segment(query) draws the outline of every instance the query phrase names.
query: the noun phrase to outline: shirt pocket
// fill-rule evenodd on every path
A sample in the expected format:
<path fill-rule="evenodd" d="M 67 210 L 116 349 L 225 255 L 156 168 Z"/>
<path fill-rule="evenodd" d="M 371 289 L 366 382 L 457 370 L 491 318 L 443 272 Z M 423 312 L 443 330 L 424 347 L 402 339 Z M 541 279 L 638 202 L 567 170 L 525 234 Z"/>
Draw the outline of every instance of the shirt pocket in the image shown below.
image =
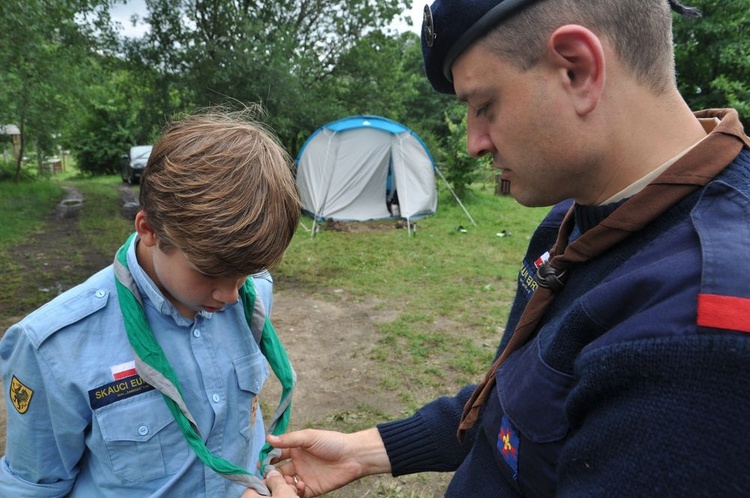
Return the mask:
<path fill-rule="evenodd" d="M 237 406 L 239 410 L 240 432 L 248 442 L 252 442 L 254 434 L 254 429 L 258 424 L 262 427 L 258 396 L 269 374 L 265 358 L 262 353 L 258 352 L 233 360 L 239 391 Z"/>
<path fill-rule="evenodd" d="M 189 456 L 189 448 L 180 430 L 161 393 L 154 391 L 117 402 L 96 410 L 97 424 L 108 455 L 112 473 L 124 480 L 135 482 L 148 481 L 176 473 Z"/>

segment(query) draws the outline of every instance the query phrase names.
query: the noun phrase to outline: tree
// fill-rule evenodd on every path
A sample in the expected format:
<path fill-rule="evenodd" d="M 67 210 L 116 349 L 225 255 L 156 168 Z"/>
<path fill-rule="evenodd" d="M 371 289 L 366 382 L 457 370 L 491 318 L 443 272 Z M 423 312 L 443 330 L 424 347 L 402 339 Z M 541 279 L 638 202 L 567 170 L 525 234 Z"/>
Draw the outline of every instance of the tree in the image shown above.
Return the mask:
<path fill-rule="evenodd" d="M 445 113 L 445 120 L 450 134 L 444 139 L 439 156 L 446 169 L 445 178 L 452 186 L 458 197 L 466 197 L 470 192 L 471 184 L 480 180 L 484 171 L 488 169 L 492 172 L 492 158 L 488 155 L 478 159 L 470 156 L 468 152 L 466 143 L 467 137 L 467 117 L 464 106 L 455 106 Z"/>
<path fill-rule="evenodd" d="M 74 153 L 78 161 L 78 168 L 82 173 L 92 175 L 103 175 L 117 173 L 123 156 L 133 145 L 152 144 L 159 130 L 158 126 L 148 122 L 152 112 L 147 107 L 149 93 L 148 82 L 148 71 L 137 72 L 129 70 L 120 59 L 91 55 L 88 73 L 89 79 L 87 103 L 82 107 L 76 119 L 77 125 L 70 133 L 67 140 L 67 145 Z"/>
<path fill-rule="evenodd" d="M 54 137 L 63 135 L 67 127 L 66 117 L 71 115 L 76 103 L 82 99 L 84 86 L 76 76 L 79 65 L 89 51 L 111 41 L 105 0 L 5 0 L 0 11 L 0 30 L 3 34 L 3 42 L 0 46 L 0 99 L 0 118 L 5 122 L 16 122 L 21 132 L 21 151 L 16 166 L 16 182 L 20 177 L 22 158 L 30 140 L 36 145 L 40 165 L 44 155 L 51 153 L 54 146 Z"/>
<path fill-rule="evenodd" d="M 746 124 L 750 123 L 750 35 L 750 0 L 694 0 L 691 4 L 700 9 L 703 16 L 697 19 L 683 18 L 676 16 L 674 24 L 675 56 L 680 90 L 692 108 L 735 107 Z"/>
<path fill-rule="evenodd" d="M 146 0 L 148 13 L 145 19 L 151 27 L 150 32 L 128 51 L 138 63 L 159 69 L 162 78 L 183 94 L 182 103 L 203 106 L 235 100 L 241 103 L 261 101 L 268 110 L 269 121 L 285 144 L 295 147 L 305 135 L 321 122 L 321 111 L 335 111 L 337 104 L 330 94 L 329 83 L 340 57 L 370 33 L 384 29 L 404 7 L 404 0 L 281 0 L 272 2 L 187 0 Z"/>

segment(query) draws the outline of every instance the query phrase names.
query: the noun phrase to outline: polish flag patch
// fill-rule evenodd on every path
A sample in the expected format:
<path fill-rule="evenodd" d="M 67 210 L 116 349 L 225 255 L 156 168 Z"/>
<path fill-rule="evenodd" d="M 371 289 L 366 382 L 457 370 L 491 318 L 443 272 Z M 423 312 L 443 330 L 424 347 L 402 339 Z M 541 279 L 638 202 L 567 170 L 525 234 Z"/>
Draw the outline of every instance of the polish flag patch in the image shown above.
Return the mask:
<path fill-rule="evenodd" d="M 534 265 L 537 269 L 543 264 L 550 260 L 550 254 L 548 251 L 543 254 L 536 260 L 535 259 Z"/>
<path fill-rule="evenodd" d="M 137 375 L 134 361 L 128 361 L 130 362 L 123 363 L 116 365 L 110 367 L 113 378 L 115 381 L 130 377 Z"/>

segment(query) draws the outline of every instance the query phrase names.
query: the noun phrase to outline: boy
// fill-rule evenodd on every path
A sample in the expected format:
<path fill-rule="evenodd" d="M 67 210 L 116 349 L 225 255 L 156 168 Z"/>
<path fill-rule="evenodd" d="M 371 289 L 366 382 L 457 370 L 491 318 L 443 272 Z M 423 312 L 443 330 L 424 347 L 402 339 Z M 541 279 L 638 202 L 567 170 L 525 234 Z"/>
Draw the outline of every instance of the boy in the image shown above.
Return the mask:
<path fill-rule="evenodd" d="M 0 462 L 0 496 L 237 496 L 260 481 L 244 472 L 255 471 L 265 435 L 256 397 L 269 373 L 259 345 L 276 339 L 262 303 L 271 304 L 272 281 L 266 269 L 279 263 L 296 229 L 300 208 L 286 152 L 263 127 L 239 114 L 209 112 L 183 118 L 168 126 L 155 144 L 140 185 L 140 209 L 135 218 L 135 232 L 120 250 L 113 264 L 36 311 L 8 330 L 0 343 L 1 372 L 7 395 L 8 428 L 6 454 Z M 280 368 L 287 378 L 294 375 L 287 363 Z"/>

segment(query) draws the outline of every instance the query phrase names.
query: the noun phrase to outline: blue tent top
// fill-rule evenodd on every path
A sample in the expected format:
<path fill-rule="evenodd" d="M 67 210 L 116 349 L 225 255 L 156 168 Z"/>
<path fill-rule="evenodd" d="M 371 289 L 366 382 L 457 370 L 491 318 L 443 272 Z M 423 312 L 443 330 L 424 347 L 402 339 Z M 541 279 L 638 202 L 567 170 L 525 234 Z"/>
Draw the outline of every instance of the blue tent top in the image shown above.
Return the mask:
<path fill-rule="evenodd" d="M 436 168 L 434 159 L 430 151 L 424 142 L 414 131 L 402 124 L 388 118 L 372 115 L 358 115 L 339 119 L 323 125 L 314 132 L 302 145 L 295 160 L 298 163 L 305 149 L 311 140 L 319 133 L 323 130 L 329 130 L 337 132 L 361 128 L 372 128 L 382 130 L 393 134 L 404 133 L 408 133 L 415 137 L 422 146 L 433 164 L 433 168 Z"/>
<path fill-rule="evenodd" d="M 383 130 L 392 133 L 412 132 L 410 129 L 399 123 L 384 117 L 362 115 L 364 116 L 352 116 L 334 121 L 323 126 L 323 128 L 335 131 L 340 131 L 355 128 L 370 127 Z"/>

